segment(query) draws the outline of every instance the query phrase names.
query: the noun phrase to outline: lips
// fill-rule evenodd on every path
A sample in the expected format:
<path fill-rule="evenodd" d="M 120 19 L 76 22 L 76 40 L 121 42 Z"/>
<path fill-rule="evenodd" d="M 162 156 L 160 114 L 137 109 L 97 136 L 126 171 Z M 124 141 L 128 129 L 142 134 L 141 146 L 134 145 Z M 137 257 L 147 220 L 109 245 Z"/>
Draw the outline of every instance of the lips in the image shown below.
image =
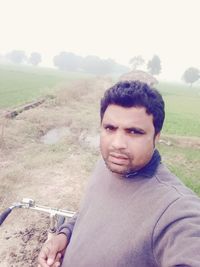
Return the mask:
<path fill-rule="evenodd" d="M 127 162 L 129 159 L 126 155 L 118 153 L 113 152 L 109 154 L 109 161 L 113 163 L 118 165 L 122 165 L 127 164 Z"/>

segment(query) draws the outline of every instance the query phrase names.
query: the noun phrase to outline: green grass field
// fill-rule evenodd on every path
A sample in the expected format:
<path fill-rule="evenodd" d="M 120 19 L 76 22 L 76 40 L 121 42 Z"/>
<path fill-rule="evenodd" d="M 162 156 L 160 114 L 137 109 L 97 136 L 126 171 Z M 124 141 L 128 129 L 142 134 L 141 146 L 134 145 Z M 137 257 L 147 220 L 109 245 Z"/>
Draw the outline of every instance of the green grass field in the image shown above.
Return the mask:
<path fill-rule="evenodd" d="M 24 103 L 32 101 L 40 97 L 50 94 L 61 84 L 66 83 L 74 79 L 87 78 L 91 76 L 89 75 L 78 73 L 74 73 L 58 71 L 53 69 L 32 67 L 28 66 L 2 65 L 0 65 L 0 108 L 9 108 L 24 104 Z"/>
<path fill-rule="evenodd" d="M 86 79 L 92 76 L 81 73 L 75 73 L 63 72 L 52 69 L 32 67 L 28 66 L 0 65 L 0 109 L 15 107 L 52 93 L 59 85 L 67 83 L 74 79 Z M 160 83 L 157 87 L 164 97 L 166 106 L 166 117 L 163 132 L 166 134 L 173 134 L 183 136 L 200 136 L 200 87 L 190 87 L 186 85 L 170 83 Z"/>
<path fill-rule="evenodd" d="M 158 147 L 161 154 L 163 160 L 172 172 L 180 178 L 183 182 L 200 196 L 200 166 L 199 161 L 200 163 L 200 157 L 199 148 L 191 147 L 184 147 L 172 145 L 171 146 L 159 145 Z"/>
<path fill-rule="evenodd" d="M 173 134 L 183 136 L 196 136 L 200 137 L 200 87 L 191 87 L 183 85 L 166 83 L 159 83 L 158 89 L 162 94 L 164 98 L 166 107 L 166 116 L 165 123 L 163 131 L 166 134 Z"/>

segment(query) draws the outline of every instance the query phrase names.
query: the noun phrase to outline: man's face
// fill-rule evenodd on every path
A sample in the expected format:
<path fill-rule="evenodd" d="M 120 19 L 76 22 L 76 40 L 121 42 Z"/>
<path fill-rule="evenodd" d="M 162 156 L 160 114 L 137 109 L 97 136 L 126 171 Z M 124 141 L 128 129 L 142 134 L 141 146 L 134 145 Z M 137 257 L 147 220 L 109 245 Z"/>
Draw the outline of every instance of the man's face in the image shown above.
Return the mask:
<path fill-rule="evenodd" d="M 155 138 L 155 132 L 153 122 L 153 116 L 146 113 L 146 109 L 143 107 L 136 107 L 126 108 L 116 105 L 109 105 L 106 110 L 103 117 L 101 125 L 100 143 L 100 147 L 103 158 L 108 168 L 113 172 L 120 174 L 125 174 L 131 171 L 136 171 L 140 169 L 146 165 L 150 160 L 153 154 L 155 143 L 159 137 L 159 133 Z"/>

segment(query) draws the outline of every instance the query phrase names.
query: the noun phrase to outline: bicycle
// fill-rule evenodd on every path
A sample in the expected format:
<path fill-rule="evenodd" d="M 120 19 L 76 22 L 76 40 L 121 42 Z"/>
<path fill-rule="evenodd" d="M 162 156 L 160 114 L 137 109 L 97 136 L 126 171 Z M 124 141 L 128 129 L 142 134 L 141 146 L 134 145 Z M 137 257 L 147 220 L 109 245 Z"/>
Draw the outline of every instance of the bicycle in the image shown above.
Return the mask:
<path fill-rule="evenodd" d="M 0 218 L 0 227 L 14 208 L 22 208 L 34 210 L 44 212 L 49 214 L 50 218 L 50 222 L 48 231 L 48 235 L 47 240 L 49 240 L 52 236 L 52 235 L 56 233 L 56 232 L 63 223 L 67 220 L 74 216 L 75 212 L 67 210 L 54 208 L 46 206 L 41 205 L 37 205 L 34 200 L 27 198 L 23 198 L 22 201 L 13 203 L 10 207 L 8 207 L 5 211 L 1 213 Z"/>

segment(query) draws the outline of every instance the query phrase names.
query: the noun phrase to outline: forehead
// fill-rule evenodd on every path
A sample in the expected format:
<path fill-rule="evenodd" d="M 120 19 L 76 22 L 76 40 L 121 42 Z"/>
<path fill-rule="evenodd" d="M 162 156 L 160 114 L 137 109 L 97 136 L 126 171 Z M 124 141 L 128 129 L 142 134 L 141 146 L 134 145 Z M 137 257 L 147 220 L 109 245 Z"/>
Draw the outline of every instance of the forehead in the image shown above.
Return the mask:
<path fill-rule="evenodd" d="M 113 124 L 114 126 L 126 128 L 133 127 L 137 127 L 141 128 L 146 129 L 154 127 L 153 122 L 153 117 L 151 114 L 147 114 L 145 108 L 143 107 L 131 107 L 129 108 L 123 107 L 116 105 L 109 105 L 106 110 L 103 117 L 102 123 L 106 123 Z"/>

